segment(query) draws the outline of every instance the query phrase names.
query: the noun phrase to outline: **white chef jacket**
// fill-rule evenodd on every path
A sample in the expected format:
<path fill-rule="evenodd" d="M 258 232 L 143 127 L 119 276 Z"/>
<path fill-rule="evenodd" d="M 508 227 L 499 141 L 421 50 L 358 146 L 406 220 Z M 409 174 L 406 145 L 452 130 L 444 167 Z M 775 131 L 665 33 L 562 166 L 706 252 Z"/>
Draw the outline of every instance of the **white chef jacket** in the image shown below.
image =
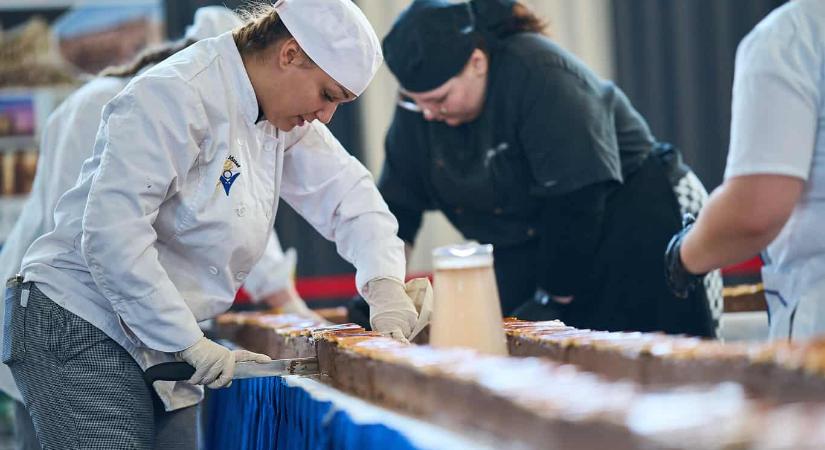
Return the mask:
<path fill-rule="evenodd" d="M 230 32 L 216 38 L 200 41 L 138 76 L 104 108 L 92 158 L 84 163 L 78 183 L 59 200 L 55 213 L 56 229 L 35 241 L 22 261 L 25 281 L 34 281 L 52 300 L 101 329 L 125 348 L 143 368 L 172 358 L 172 354 L 193 345 L 202 335 L 197 323 L 225 311 L 266 246 L 280 196 L 324 236 L 335 241 L 340 255 L 355 265 L 358 288 L 377 277 L 404 278 L 403 242 L 396 236 L 397 223 L 380 196 L 368 171 L 340 145 L 323 124 L 314 122 L 285 133 L 266 122 L 255 124 L 258 114 L 257 100 Z M 175 388 L 156 388 L 168 411 L 188 406 L 200 400 L 187 383 L 175 383 Z"/>
<path fill-rule="evenodd" d="M 823 96 L 825 92 L 825 3 L 820 0 L 795 0 L 778 8 L 756 26 L 738 47 L 733 93 L 731 139 L 725 178 L 755 174 L 778 174 L 807 180 L 805 190 L 784 228 L 763 254 L 766 264 L 762 271 L 770 317 L 770 333 L 772 338 L 802 338 L 825 332 L 825 218 L 825 106 Z"/>

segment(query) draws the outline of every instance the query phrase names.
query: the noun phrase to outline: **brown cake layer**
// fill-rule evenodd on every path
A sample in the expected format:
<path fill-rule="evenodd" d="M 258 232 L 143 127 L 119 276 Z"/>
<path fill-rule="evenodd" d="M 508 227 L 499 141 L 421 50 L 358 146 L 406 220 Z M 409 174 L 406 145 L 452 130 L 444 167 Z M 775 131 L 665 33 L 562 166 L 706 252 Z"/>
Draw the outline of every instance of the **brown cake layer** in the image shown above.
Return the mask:
<path fill-rule="evenodd" d="M 586 449 L 825 449 L 825 433 L 819 432 L 825 424 L 825 404 L 783 406 L 748 399 L 740 386 L 732 383 L 703 386 L 689 386 L 652 391 L 635 383 L 610 381 L 567 365 L 561 365 L 537 358 L 518 358 L 481 355 L 472 351 L 405 345 L 369 332 L 345 332 L 327 331 L 316 334 L 320 366 L 330 375 L 335 386 L 365 399 L 460 430 L 477 429 L 535 448 Z"/>
<path fill-rule="evenodd" d="M 739 344 L 652 333 L 603 332 L 571 328 L 558 321 L 546 322 L 530 322 L 507 319 L 504 324 L 511 355 L 540 356 L 562 363 L 573 364 L 611 379 L 628 379 L 646 386 L 697 384 L 714 384 L 728 381 L 740 383 L 750 395 L 782 402 L 811 401 L 825 401 L 825 339 L 799 343 L 765 344 Z"/>
<path fill-rule="evenodd" d="M 316 356 L 315 342 L 312 338 L 311 334 L 313 330 L 338 330 L 349 329 L 364 330 L 360 326 L 353 324 L 332 325 L 327 322 L 311 320 L 295 315 L 283 314 L 274 314 L 262 312 L 225 313 L 216 319 L 216 332 L 220 337 L 231 340 L 249 350 L 280 358 L 291 358 L 312 357 Z"/>
<path fill-rule="evenodd" d="M 622 409 L 620 398 L 633 390 L 629 385 L 611 384 L 612 391 L 601 396 L 604 406 L 589 415 L 587 411 L 565 417 L 549 399 L 536 395 L 529 380 L 559 378 L 566 371 L 568 377 L 580 376 L 582 382 L 596 379 L 590 375 L 572 372 L 572 368 L 560 369 L 554 364 L 536 359 L 518 359 L 482 356 L 471 351 L 434 349 L 426 346 L 411 346 L 369 333 L 344 333 L 328 332 L 318 342 L 319 362 L 323 372 L 328 373 L 336 387 L 368 400 L 458 429 L 477 429 L 536 448 L 604 448 L 627 449 L 640 448 L 643 440 L 610 419 Z M 518 387 L 520 379 L 525 387 Z"/>
<path fill-rule="evenodd" d="M 511 356 L 534 356 L 546 358 L 562 364 L 573 364 L 586 371 L 594 372 L 612 380 L 629 380 L 645 386 L 668 386 L 690 384 L 714 384 L 729 381 L 743 385 L 749 395 L 781 402 L 812 401 L 825 401 L 825 339 L 801 343 L 757 344 L 732 344 L 681 336 L 673 336 L 655 333 L 606 332 L 576 329 L 557 321 L 535 322 L 506 319 L 504 324 Z M 251 350 L 284 358 L 313 356 L 317 353 L 315 339 L 295 339 L 299 337 L 311 337 L 310 330 L 347 329 L 363 332 L 362 328 L 354 324 L 330 325 L 295 316 L 260 313 L 223 314 L 216 321 L 219 334 Z"/>

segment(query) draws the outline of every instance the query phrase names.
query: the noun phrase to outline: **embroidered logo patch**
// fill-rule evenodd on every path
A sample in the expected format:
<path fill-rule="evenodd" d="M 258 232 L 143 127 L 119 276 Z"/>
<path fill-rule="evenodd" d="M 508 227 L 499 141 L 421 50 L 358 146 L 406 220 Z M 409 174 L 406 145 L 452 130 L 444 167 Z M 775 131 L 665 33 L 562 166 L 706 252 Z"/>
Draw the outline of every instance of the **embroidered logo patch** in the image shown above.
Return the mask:
<path fill-rule="evenodd" d="M 241 166 L 234 156 L 230 155 L 224 163 L 223 167 L 223 171 L 219 179 L 220 184 L 222 185 L 227 196 L 229 196 L 230 190 L 235 181 L 240 175 L 240 170 Z"/>

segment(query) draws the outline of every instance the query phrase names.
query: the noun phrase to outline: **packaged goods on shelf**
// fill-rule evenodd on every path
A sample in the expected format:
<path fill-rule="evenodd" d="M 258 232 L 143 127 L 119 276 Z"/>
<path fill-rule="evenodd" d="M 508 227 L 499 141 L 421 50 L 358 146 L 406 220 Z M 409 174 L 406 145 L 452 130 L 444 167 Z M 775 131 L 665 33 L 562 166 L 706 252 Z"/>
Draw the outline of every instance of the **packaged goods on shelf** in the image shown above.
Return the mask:
<path fill-rule="evenodd" d="M 38 153 L 36 149 L 27 149 L 29 150 L 11 151 L 7 151 L 0 153 L 0 195 L 5 196 L 16 196 L 28 194 L 31 190 L 35 175 L 37 164 Z"/>

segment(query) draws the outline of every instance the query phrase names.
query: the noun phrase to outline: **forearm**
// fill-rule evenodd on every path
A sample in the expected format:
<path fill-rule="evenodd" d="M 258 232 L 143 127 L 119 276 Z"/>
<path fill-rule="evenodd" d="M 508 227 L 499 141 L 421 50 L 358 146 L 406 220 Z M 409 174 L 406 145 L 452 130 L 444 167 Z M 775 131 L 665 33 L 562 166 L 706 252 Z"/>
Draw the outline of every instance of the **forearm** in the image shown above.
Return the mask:
<path fill-rule="evenodd" d="M 681 259 L 686 269 L 693 273 L 702 273 L 746 260 L 756 255 L 775 239 L 788 219 L 804 187 L 804 181 L 796 178 L 774 175 L 754 175 L 730 179 L 722 186 L 714 191 L 690 233 L 686 237 L 681 248 Z"/>

